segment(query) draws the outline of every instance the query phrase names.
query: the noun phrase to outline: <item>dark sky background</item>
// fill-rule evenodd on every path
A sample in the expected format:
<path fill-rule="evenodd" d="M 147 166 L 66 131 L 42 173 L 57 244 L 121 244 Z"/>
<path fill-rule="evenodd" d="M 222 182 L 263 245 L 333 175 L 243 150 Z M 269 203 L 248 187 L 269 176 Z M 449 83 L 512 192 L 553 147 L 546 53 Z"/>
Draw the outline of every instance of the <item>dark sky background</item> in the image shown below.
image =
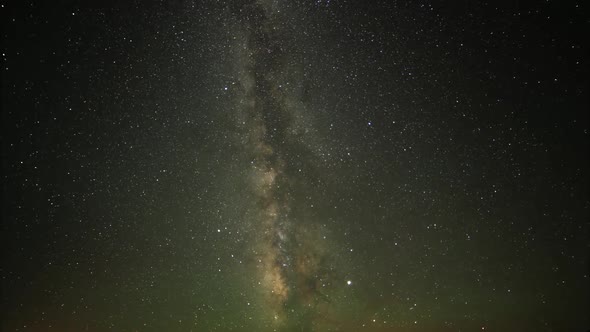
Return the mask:
<path fill-rule="evenodd" d="M 590 241 L 588 48 L 589 12 L 584 1 L 495 2 L 463 1 L 241 0 L 169 1 L 2 1 L 1 90 L 2 114 L 2 331 L 429 331 L 587 331 L 590 327 L 589 245 Z"/>

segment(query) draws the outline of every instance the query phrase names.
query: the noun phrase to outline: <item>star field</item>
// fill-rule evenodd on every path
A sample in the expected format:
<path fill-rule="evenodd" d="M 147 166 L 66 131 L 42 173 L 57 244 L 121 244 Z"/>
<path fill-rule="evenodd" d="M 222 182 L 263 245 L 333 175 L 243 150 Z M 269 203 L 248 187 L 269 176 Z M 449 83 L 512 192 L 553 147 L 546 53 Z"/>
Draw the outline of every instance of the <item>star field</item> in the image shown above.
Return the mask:
<path fill-rule="evenodd" d="M 11 331 L 499 331 L 588 331 L 590 230 L 588 81 L 587 8 L 581 1 L 499 4 L 480 2 L 453 4 L 440 1 L 262 0 L 210 1 L 142 2 L 0 2 L 3 16 L 1 55 L 3 201 L 2 208 L 2 331 Z"/>

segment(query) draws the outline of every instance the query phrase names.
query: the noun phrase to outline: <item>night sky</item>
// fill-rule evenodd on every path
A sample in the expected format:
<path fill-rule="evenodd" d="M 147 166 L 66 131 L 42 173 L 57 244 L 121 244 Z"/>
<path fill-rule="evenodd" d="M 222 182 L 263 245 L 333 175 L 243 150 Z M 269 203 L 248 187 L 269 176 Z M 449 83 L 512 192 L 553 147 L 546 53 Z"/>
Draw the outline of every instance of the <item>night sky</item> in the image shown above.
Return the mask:
<path fill-rule="evenodd" d="M 590 153 L 588 44 L 589 12 L 584 1 L 486 2 L 475 1 L 309 0 L 53 1 L 3 1 L 2 5 L 1 84 L 2 120 L 2 331 L 221 331 L 344 331 L 438 332 L 443 331 L 587 331 L 590 327 Z"/>

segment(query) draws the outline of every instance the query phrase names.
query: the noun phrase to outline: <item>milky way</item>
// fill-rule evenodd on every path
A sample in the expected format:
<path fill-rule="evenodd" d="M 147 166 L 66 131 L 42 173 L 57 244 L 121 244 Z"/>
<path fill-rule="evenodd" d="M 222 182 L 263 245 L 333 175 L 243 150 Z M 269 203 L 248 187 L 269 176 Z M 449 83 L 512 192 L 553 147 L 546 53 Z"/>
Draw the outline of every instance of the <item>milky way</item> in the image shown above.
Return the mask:
<path fill-rule="evenodd" d="M 294 186 L 302 187 L 304 179 L 296 174 L 302 170 L 296 169 L 292 164 L 302 158 L 302 154 L 313 154 L 302 141 L 307 136 L 304 126 L 297 126 L 297 122 L 301 121 L 297 108 L 303 106 L 300 101 L 301 74 L 297 70 L 298 64 L 294 58 L 288 35 L 274 14 L 281 11 L 270 3 L 252 2 L 237 4 L 233 9 L 245 31 L 243 43 L 241 48 L 240 79 L 242 96 L 239 100 L 239 112 L 244 113 L 239 117 L 247 129 L 243 138 L 244 144 L 251 158 L 251 183 L 256 207 L 254 228 L 257 235 L 254 241 L 254 251 L 257 255 L 257 266 L 264 299 L 267 303 L 271 318 L 278 326 L 289 325 L 289 316 L 304 307 L 313 312 L 329 302 L 326 294 L 332 281 L 328 279 L 334 270 L 327 262 L 326 248 L 315 237 L 319 236 L 310 220 L 302 220 L 303 216 L 294 203 Z"/>

